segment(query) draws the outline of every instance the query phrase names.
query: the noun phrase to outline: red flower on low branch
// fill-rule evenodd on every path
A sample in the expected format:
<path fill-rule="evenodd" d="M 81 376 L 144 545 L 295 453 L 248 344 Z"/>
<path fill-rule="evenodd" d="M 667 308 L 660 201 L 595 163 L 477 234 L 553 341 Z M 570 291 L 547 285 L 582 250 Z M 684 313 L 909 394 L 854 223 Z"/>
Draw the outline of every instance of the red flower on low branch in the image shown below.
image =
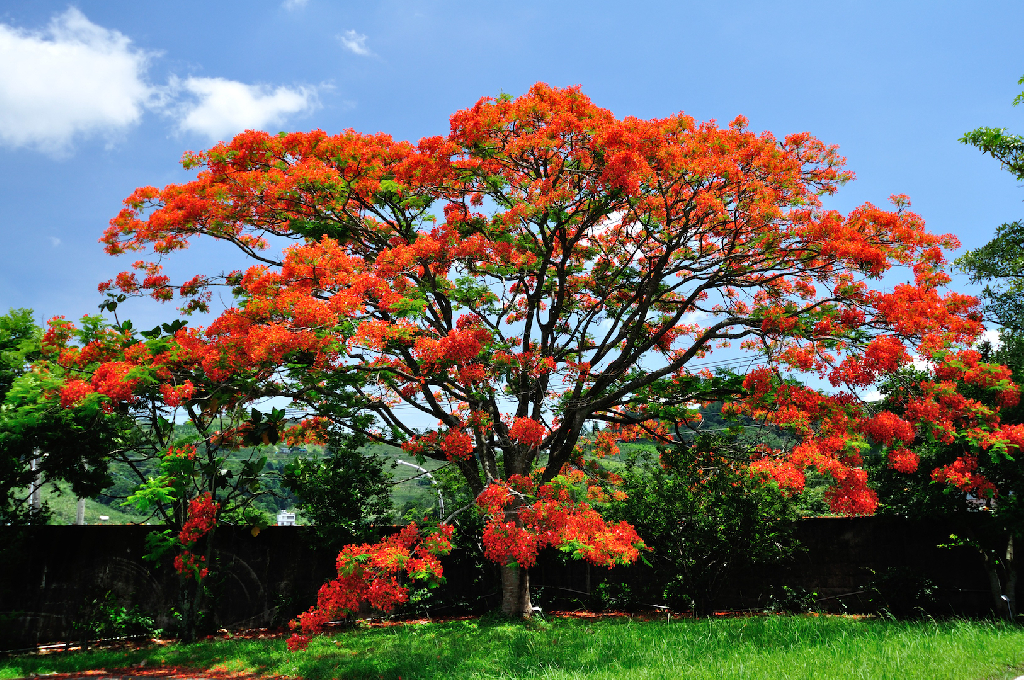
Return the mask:
<path fill-rule="evenodd" d="M 360 602 L 366 601 L 377 610 L 390 611 L 408 598 L 408 587 L 399 582 L 400 576 L 419 582 L 437 582 L 442 578 L 443 572 L 438 556 L 448 554 L 451 549 L 452 525 L 443 525 L 421 529 L 412 522 L 396 534 L 373 544 L 351 545 L 344 548 L 336 560 L 338 576 L 321 587 L 316 605 L 290 623 L 292 630 L 301 629 L 302 634 L 295 633 L 288 641 L 288 648 L 293 651 L 305 649 L 311 636 L 321 631 L 326 623 L 336 618 L 346 617 L 359 611 Z"/>
<path fill-rule="evenodd" d="M 205 556 L 195 555 L 192 551 L 193 546 L 216 526 L 217 520 L 217 513 L 220 505 L 212 500 L 212 495 L 208 492 L 190 501 L 188 511 L 188 518 L 178 535 L 178 540 L 182 547 L 181 553 L 176 557 L 174 563 L 176 571 L 187 578 L 194 578 L 198 581 L 205 579 L 208 574 Z M 187 458 L 190 453 L 193 458 L 196 450 L 192 446 L 190 450 L 181 451 L 181 455 Z M 175 455 L 173 448 L 169 455 Z"/>
<path fill-rule="evenodd" d="M 576 501 L 570 489 L 572 482 L 569 477 L 556 478 L 555 482 L 538 485 L 529 478 L 517 476 L 507 482 L 497 481 L 488 486 L 477 498 L 477 504 L 487 517 L 483 537 L 485 556 L 500 565 L 514 563 L 523 568 L 529 568 L 535 563 L 538 552 L 546 546 L 552 546 L 599 566 L 611 567 L 617 564 L 629 564 L 636 560 L 644 544 L 632 526 L 625 522 L 607 523 L 589 503 Z"/>

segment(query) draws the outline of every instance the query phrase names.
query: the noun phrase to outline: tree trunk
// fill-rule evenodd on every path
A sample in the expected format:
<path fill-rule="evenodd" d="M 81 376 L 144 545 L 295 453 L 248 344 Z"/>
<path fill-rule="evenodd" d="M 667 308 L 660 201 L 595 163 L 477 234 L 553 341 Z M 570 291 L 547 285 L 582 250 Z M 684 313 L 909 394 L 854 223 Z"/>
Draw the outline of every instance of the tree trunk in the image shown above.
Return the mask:
<path fill-rule="evenodd" d="M 194 642 L 197 638 L 206 607 L 206 592 L 205 579 L 186 578 L 183 574 L 180 578 L 183 609 L 182 614 L 182 641 L 186 643 Z M 213 547 L 213 538 L 216 528 L 212 528 L 201 540 L 205 541 L 205 563 L 208 569 L 212 572 L 214 554 Z"/>
<path fill-rule="evenodd" d="M 511 618 L 529 618 L 532 614 L 532 605 L 530 597 L 528 571 L 517 566 L 507 565 L 501 567 L 502 589 L 502 612 Z"/>
<path fill-rule="evenodd" d="M 1015 620 L 1017 614 L 1016 605 L 1016 599 L 1015 595 L 1016 591 L 1017 572 L 1016 568 L 1012 568 L 1007 577 L 1005 588 L 1005 594 L 1007 598 L 1007 607 L 1009 610 L 1009 621 Z"/>
<path fill-rule="evenodd" d="M 188 644 L 194 642 L 197 636 L 197 604 L 198 594 L 194 582 L 183 574 L 179 576 L 181 599 L 181 629 L 180 634 L 181 642 Z"/>
<path fill-rule="evenodd" d="M 41 465 L 40 455 L 38 449 L 36 449 L 30 462 L 30 469 L 36 473 L 33 477 L 30 488 L 29 501 L 30 511 L 33 513 L 39 513 L 42 507 L 41 494 L 42 474 L 40 469 Z"/>
<path fill-rule="evenodd" d="M 995 612 L 999 617 L 1012 622 L 1016 615 L 1016 591 L 1017 571 L 1014 559 L 1014 537 L 1011 533 L 1008 539 L 1005 552 L 1001 559 L 981 550 L 988 579 Z"/>

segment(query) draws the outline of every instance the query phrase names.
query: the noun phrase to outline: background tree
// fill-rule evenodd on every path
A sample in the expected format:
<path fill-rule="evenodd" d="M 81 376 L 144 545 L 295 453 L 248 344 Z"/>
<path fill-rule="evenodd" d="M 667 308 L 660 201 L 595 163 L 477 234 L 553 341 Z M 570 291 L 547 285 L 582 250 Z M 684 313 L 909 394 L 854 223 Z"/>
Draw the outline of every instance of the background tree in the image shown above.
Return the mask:
<path fill-rule="evenodd" d="M 786 483 L 812 466 L 835 481 L 827 497 L 839 513 L 870 513 L 876 504 L 860 463 L 867 434 L 890 420 L 870 419 L 857 391 L 910 361 L 912 352 L 934 359 L 972 341 L 982 330 L 974 298 L 941 291 L 947 282 L 942 249 L 957 246 L 954 237 L 931 235 L 901 196 L 892 212 L 867 204 L 845 216 L 822 208 L 820 198 L 850 178 L 837 151 L 805 133 L 779 138 L 749 130 L 743 117 L 724 128 L 680 114 L 659 120 L 617 119 L 573 88 L 561 90 L 538 84 L 520 98 L 485 99 L 451 117 L 451 134 L 406 144 L 385 135 L 247 132 L 202 154 L 186 154 L 184 166 L 201 170 L 192 183 L 137 189 L 103 237 L 109 253 L 152 252 L 101 288 L 165 299 L 182 296 L 185 311 L 208 308 L 213 285 L 230 287 L 236 302 L 205 329 L 178 329 L 160 351 L 127 343 L 118 385 L 95 382 L 106 363 L 65 393 L 71 404 L 95 390 L 116 402 L 142 386 L 133 370 L 152 376 L 149 389 L 183 390 L 185 373 L 197 376 L 179 402 L 201 416 L 271 396 L 284 396 L 309 413 L 313 430 L 323 418 L 343 431 L 457 466 L 487 518 L 482 534 L 488 557 L 503 565 L 503 610 L 515 616 L 531 612 L 526 569 L 542 546 L 553 545 L 599 565 L 633 561 L 642 542 L 630 526 L 602 521 L 590 503 L 615 496 L 612 477 L 594 459 L 615 451 L 615 439 L 644 437 L 667 443 L 699 422 L 698 404 L 715 401 L 791 432 L 800 442 L 787 450 L 759 447 L 750 467 Z M 256 262 L 244 272 L 201 274 L 176 286 L 162 273 L 160 260 L 203 235 L 231 243 Z M 935 389 L 918 400 L 950 422 L 973 418 L 972 406 L 943 400 Z M 737 342 L 748 360 L 745 371 L 712 373 L 708 362 Z M 914 279 L 883 292 L 869 286 L 896 266 L 908 267 Z M 236 386 L 228 399 L 198 391 L 199 377 Z M 828 391 L 802 384 L 802 373 L 832 382 Z"/>
<path fill-rule="evenodd" d="M 1024 333 L 1024 262 L 1024 224 L 1019 220 L 999 225 L 994 238 L 980 248 L 966 252 L 956 263 L 971 276 L 972 282 L 985 284 L 982 295 L 986 303 L 986 310 L 991 320 L 1014 333 Z M 965 134 L 959 141 L 977 148 L 993 157 L 1019 181 L 1024 181 L 1024 138 L 1002 128 L 980 127 Z M 1013 107 L 1024 102 L 1024 92 L 1013 99 Z M 1024 86 L 1024 76 L 1017 83 Z"/>
<path fill-rule="evenodd" d="M 1024 484 L 1015 434 L 1024 424 L 1024 413 L 1019 405 L 994 399 L 992 394 L 978 388 L 958 386 L 998 415 L 998 422 L 1008 426 L 1005 436 L 979 442 L 965 434 L 952 441 L 918 441 L 918 449 L 929 462 L 905 479 L 884 472 L 878 476 L 885 511 L 908 515 L 950 516 L 958 521 L 960 539 L 978 550 L 983 557 L 990 582 L 995 611 L 1011 618 L 1016 610 L 1016 578 L 1015 544 L 1020 544 L 1024 526 L 1018 499 Z M 1006 364 L 1017 382 L 1024 378 L 1024 302 L 1024 222 L 1014 221 L 999 226 L 993 239 L 979 248 L 967 252 L 956 261 L 975 283 L 983 283 L 984 315 L 1000 327 L 1000 341 L 994 345 L 984 342 L 980 347 L 983 360 Z M 992 156 L 1018 180 L 1024 180 L 1024 138 L 1000 128 L 981 127 L 965 134 L 960 140 Z M 896 377 L 888 384 L 887 394 L 910 390 L 922 374 L 910 372 Z M 1013 100 L 1014 107 L 1024 101 L 1023 92 Z M 976 477 L 987 481 L 975 484 Z"/>
<path fill-rule="evenodd" d="M 45 483 L 68 482 L 74 495 L 85 497 L 94 495 L 110 484 L 108 470 L 109 452 L 121 444 L 125 423 L 107 416 L 96 404 L 83 404 L 66 409 L 49 398 L 50 393 L 63 385 L 59 376 L 50 376 L 32 368 L 32 364 L 40 359 L 42 331 L 33 321 L 31 309 L 11 310 L 0 318 L 0 525 L 45 523 L 50 513 L 44 505 L 38 512 L 30 506 L 28 497 L 31 489 Z"/>
<path fill-rule="evenodd" d="M 135 477 L 127 502 L 165 529 L 150 536 L 151 558 L 158 559 L 172 551 L 180 578 L 183 638 L 192 639 L 205 627 L 210 595 L 208 576 L 216 568 L 214 545 L 218 524 L 247 525 L 257 532 L 272 521 L 256 503 L 273 490 L 275 473 L 268 466 L 267 450 L 279 443 L 297 446 L 314 439 L 338 444 L 337 456 L 320 465 L 313 461 L 293 461 L 291 482 L 308 497 L 315 516 L 347 530 L 350 538 L 357 538 L 375 514 L 387 512 L 385 475 L 381 461 L 345 447 L 346 436 L 331 436 L 328 421 L 320 419 L 299 426 L 286 424 L 284 410 L 271 408 L 268 413 L 250 406 L 258 401 L 260 369 L 225 370 L 215 363 L 203 365 L 189 346 L 175 339 L 191 335 L 183 320 L 139 332 L 130 322 L 117 321 L 117 307 L 124 297 L 112 295 L 101 307 L 116 316 L 114 325 L 99 317 L 86 317 L 77 325 L 60 318 L 51 320 L 30 375 L 38 386 L 34 394 L 42 406 L 64 419 L 80 413 L 94 414 L 93 432 L 85 436 L 68 429 L 47 431 L 47 451 L 64 450 L 54 445 L 55 432 L 79 437 L 75 451 L 80 453 L 81 443 L 96 440 L 103 452 L 102 481 L 89 489 L 93 495 L 110 483 L 105 462 L 112 460 Z M 99 440 L 98 435 L 109 430 L 118 436 Z M 328 494 L 345 500 L 328 499 Z"/>
<path fill-rule="evenodd" d="M 643 583 L 630 583 L 634 602 L 663 602 L 678 610 L 692 609 L 697 615 L 706 615 L 720 590 L 742 570 L 782 561 L 793 552 L 792 526 L 796 517 L 793 496 L 800 488 L 780 488 L 778 481 L 750 471 L 750 448 L 732 435 L 720 432 L 701 435 L 690 441 L 662 447 L 657 457 L 652 446 L 640 446 L 632 453 L 622 486 L 629 498 L 612 506 L 610 512 L 634 525 L 651 552 L 645 556 L 654 569 L 653 578 L 645 574 Z"/>
<path fill-rule="evenodd" d="M 193 640 L 204 625 L 209 593 L 207 576 L 215 566 L 214 540 L 218 523 L 248 525 L 257 531 L 269 521 L 253 504 L 265 490 L 263 483 L 267 473 L 264 451 L 284 434 L 284 412 L 276 409 L 269 414 L 241 407 L 238 393 L 246 388 L 246 374 L 232 371 L 229 380 L 211 378 L 188 362 L 188 348 L 175 343 L 174 335 L 186 327 L 182 320 L 139 333 L 129 321 L 110 324 L 100 317 L 85 317 L 78 326 L 58 317 L 52 320 L 42 340 L 41 356 L 31 371 L 40 384 L 39 398 L 58 413 L 92 412 L 97 414 L 96 426 L 119 425 L 118 439 L 106 442 L 105 455 L 134 472 L 136 485 L 127 501 L 166 529 L 150 536 L 151 558 L 158 559 L 168 552 L 175 553 L 175 567 L 180 576 L 182 637 Z M 109 300 L 103 307 L 116 314 L 117 300 Z M 93 494 L 110 483 L 108 478 Z"/>
<path fill-rule="evenodd" d="M 884 456 L 875 463 L 872 474 L 880 499 L 879 513 L 914 518 L 941 518 L 951 523 L 954 531 L 950 545 L 966 545 L 976 551 L 983 561 L 996 614 L 1012 621 L 1016 615 L 1017 549 L 1024 537 L 1024 514 L 1019 497 L 1024 485 L 1020 446 L 1024 443 L 1024 407 L 1015 401 L 1000 400 L 998 392 L 958 380 L 959 398 L 975 401 L 985 419 L 953 432 L 925 428 L 888 448 Z M 928 371 L 908 367 L 879 386 L 884 398 L 878 408 L 900 411 L 910 395 L 921 393 L 922 386 L 947 373 L 949 367 L 940 365 Z M 1024 375 L 1024 350 L 1018 342 L 994 350 L 988 342 L 966 359 L 1004 365 L 1002 376 Z"/>
<path fill-rule="evenodd" d="M 312 524 L 320 546 L 338 549 L 345 543 L 368 541 L 375 537 L 380 526 L 390 523 L 393 511 L 390 493 L 393 482 L 385 469 L 385 462 L 380 456 L 360 449 L 357 439 L 336 436 L 327 442 L 328 455 L 324 457 L 297 457 L 285 467 L 283 478 L 284 486 L 296 494 L 304 517 Z"/>

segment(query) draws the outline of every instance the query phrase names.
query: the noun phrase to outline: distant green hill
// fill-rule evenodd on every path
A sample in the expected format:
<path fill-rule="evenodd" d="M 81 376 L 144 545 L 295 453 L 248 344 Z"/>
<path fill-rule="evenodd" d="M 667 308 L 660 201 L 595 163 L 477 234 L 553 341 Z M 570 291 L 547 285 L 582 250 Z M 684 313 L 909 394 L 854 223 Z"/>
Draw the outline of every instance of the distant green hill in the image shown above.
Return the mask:
<path fill-rule="evenodd" d="M 75 523 L 77 511 L 77 498 L 70 490 L 70 486 L 66 484 L 47 484 L 42 487 L 42 500 L 53 511 L 49 523 L 56 525 L 70 525 Z M 101 524 L 133 524 L 144 523 L 150 518 L 128 511 L 124 508 L 118 508 L 110 506 L 92 499 L 86 499 L 85 516 L 86 523 L 90 525 Z"/>

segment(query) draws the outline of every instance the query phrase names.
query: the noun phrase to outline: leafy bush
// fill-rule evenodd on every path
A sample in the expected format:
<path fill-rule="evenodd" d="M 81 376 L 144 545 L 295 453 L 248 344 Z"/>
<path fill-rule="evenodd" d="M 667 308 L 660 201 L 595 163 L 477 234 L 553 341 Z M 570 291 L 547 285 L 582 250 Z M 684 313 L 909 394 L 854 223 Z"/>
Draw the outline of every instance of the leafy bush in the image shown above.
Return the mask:
<path fill-rule="evenodd" d="M 937 588 L 933 581 L 908 567 L 891 567 L 880 572 L 870 570 L 873 577 L 866 587 L 868 603 L 874 613 L 899 619 L 915 618 L 927 614 L 928 609 L 935 604 Z"/>
<path fill-rule="evenodd" d="M 809 591 L 801 587 L 792 587 L 784 585 L 780 587 L 773 588 L 768 600 L 766 611 L 776 613 L 799 614 L 813 612 L 819 610 L 819 594 L 813 591 Z"/>
<path fill-rule="evenodd" d="M 793 553 L 796 545 L 793 539 L 794 502 L 781 493 L 776 483 L 750 471 L 748 447 L 727 436 L 703 435 L 694 441 L 661 448 L 659 461 L 654 447 L 637 447 L 628 458 L 622 486 L 629 499 L 609 507 L 609 512 L 633 524 L 652 552 L 646 557 L 655 572 L 632 585 L 632 599 L 637 606 L 663 603 L 675 609 L 693 609 L 698 613 L 706 613 L 727 582 L 745 568 L 782 561 Z"/>
<path fill-rule="evenodd" d="M 283 486 L 296 494 L 300 498 L 299 508 L 303 514 L 316 528 L 318 544 L 336 550 L 346 543 L 370 540 L 375 534 L 374 524 L 388 523 L 391 518 L 390 479 L 384 468 L 384 462 L 378 455 L 358 448 L 339 438 L 332 442 L 330 457 L 299 457 L 285 467 L 283 473 Z"/>
<path fill-rule="evenodd" d="M 108 591 L 103 596 L 87 601 L 80 609 L 73 626 L 76 636 L 84 642 L 92 640 L 138 636 L 152 637 L 157 635 L 162 631 L 156 627 L 154 618 L 144 613 L 135 606 L 125 607 L 112 592 Z"/>

